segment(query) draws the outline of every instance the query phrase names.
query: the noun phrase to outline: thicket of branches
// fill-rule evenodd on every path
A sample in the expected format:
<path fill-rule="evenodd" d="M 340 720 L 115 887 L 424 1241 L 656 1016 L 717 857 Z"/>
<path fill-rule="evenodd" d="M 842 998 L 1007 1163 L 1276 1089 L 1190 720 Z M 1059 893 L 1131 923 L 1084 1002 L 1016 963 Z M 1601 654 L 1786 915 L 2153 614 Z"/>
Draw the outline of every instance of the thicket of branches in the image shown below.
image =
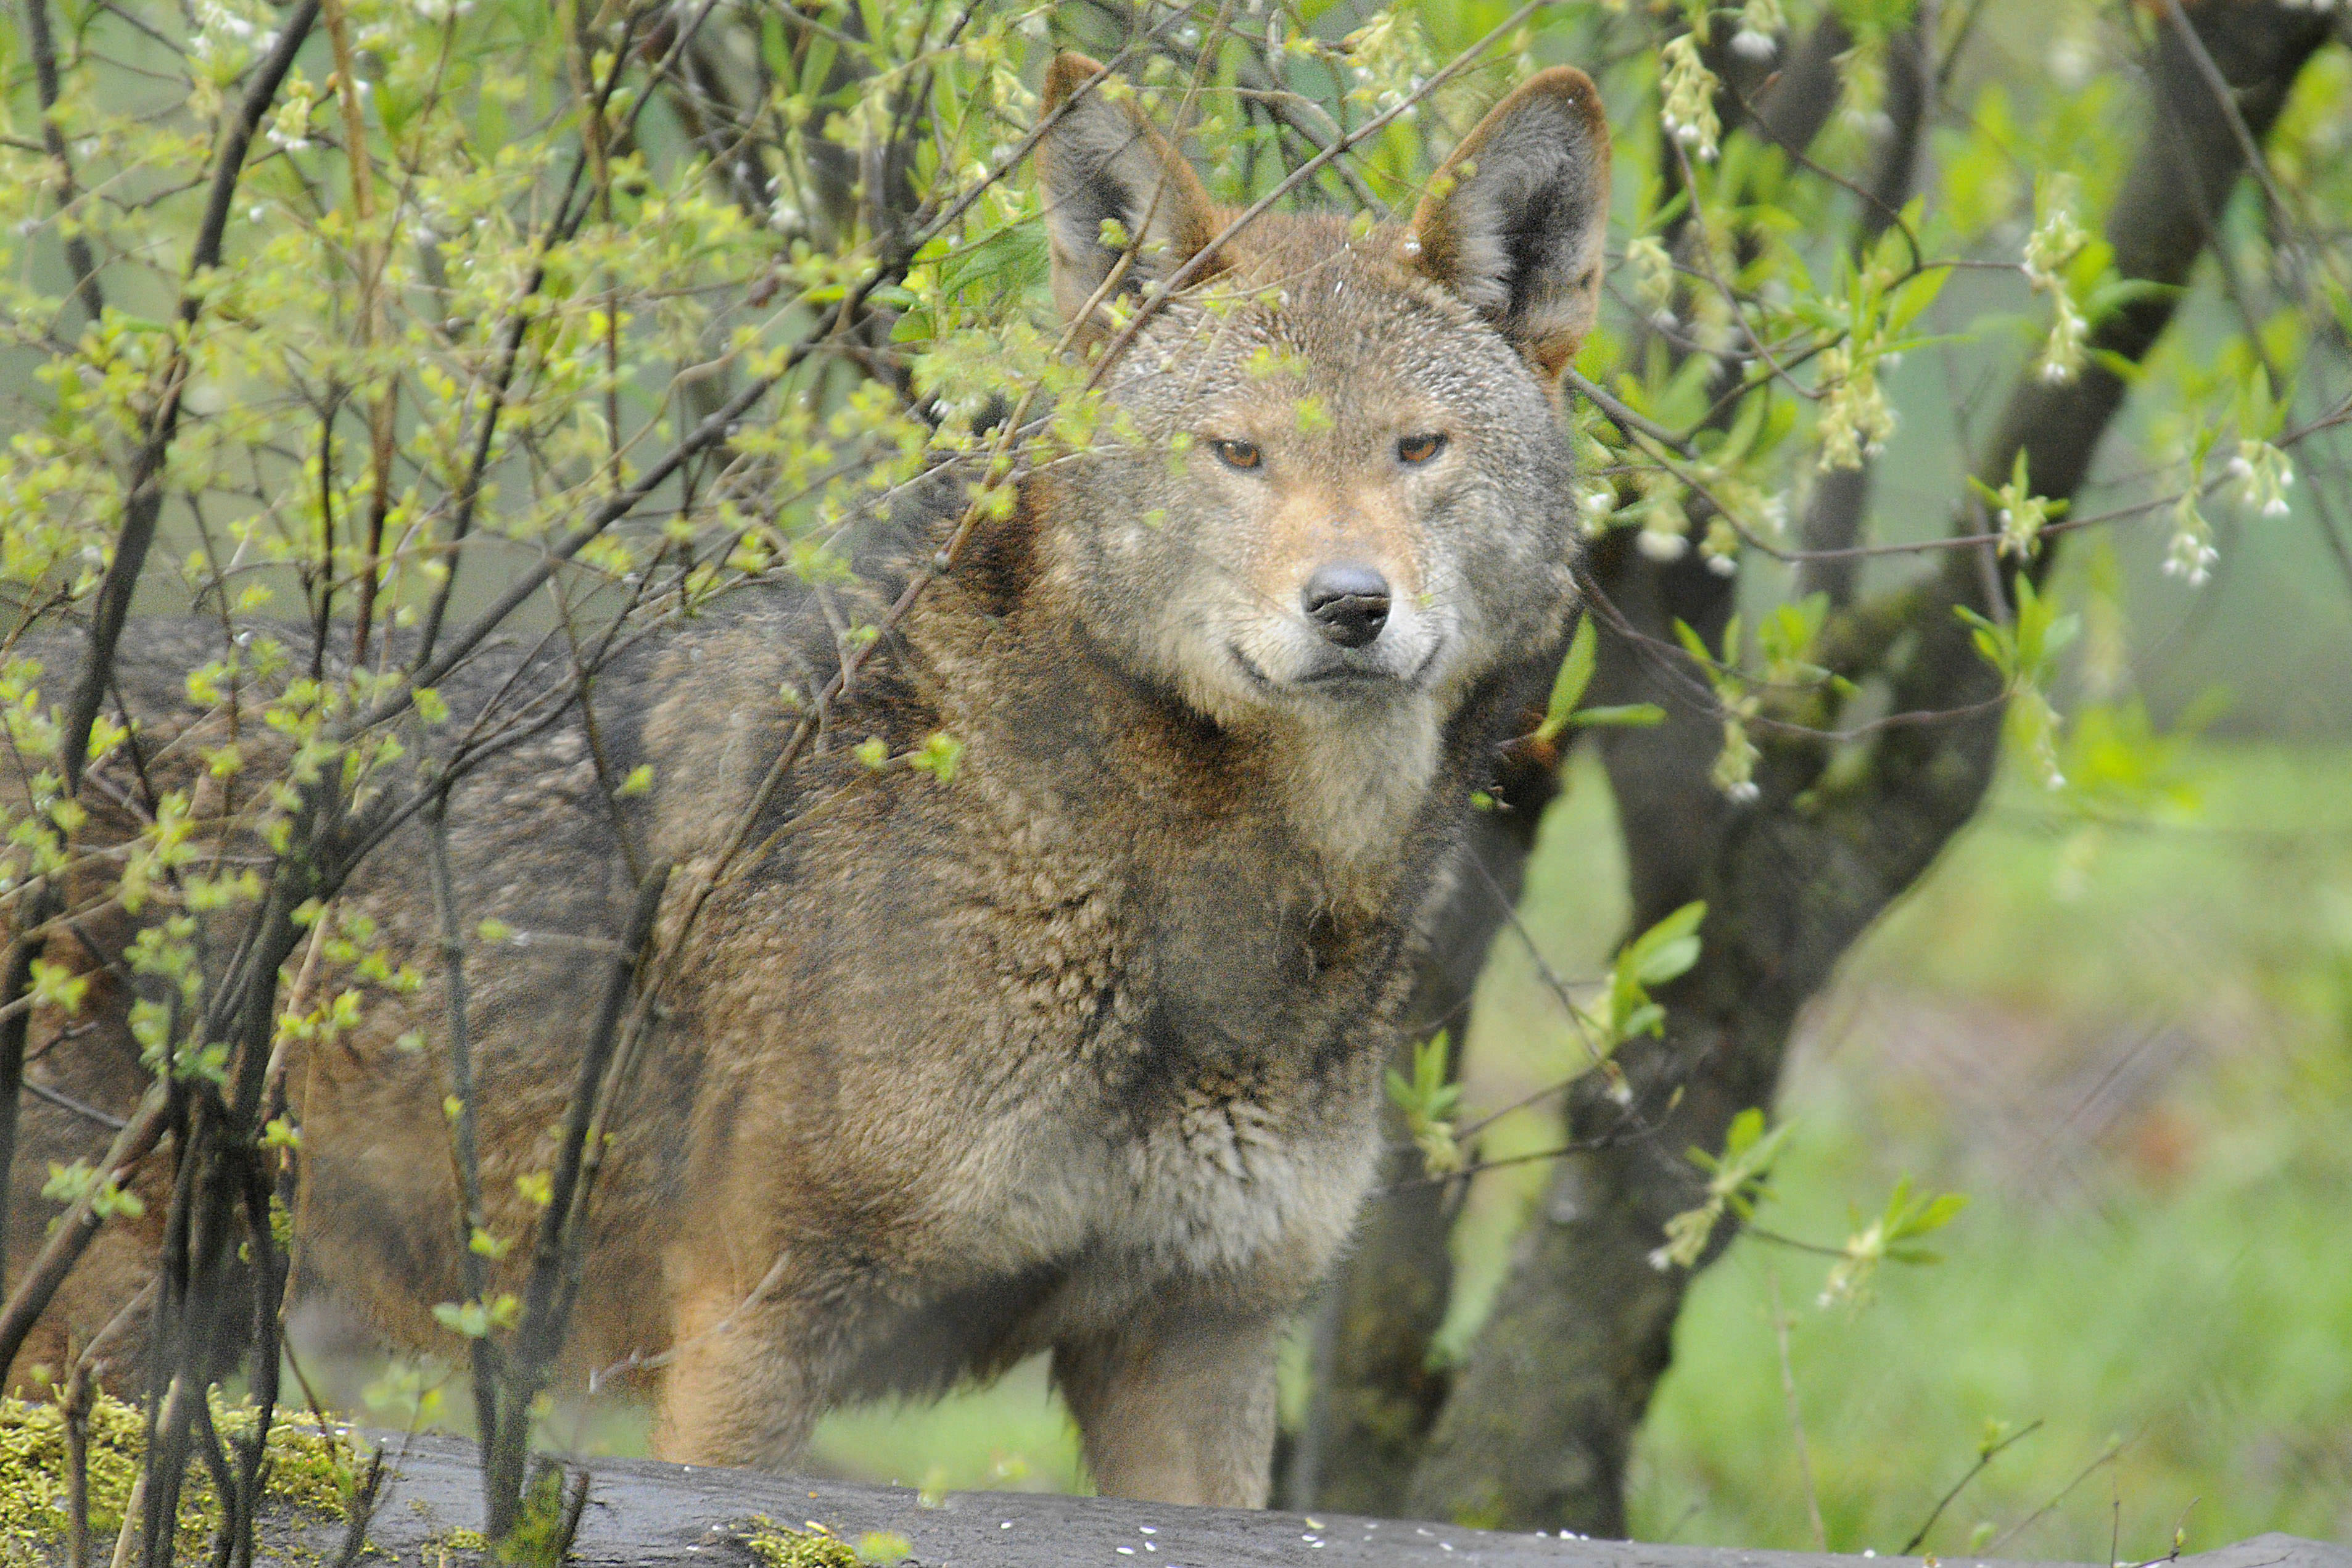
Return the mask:
<path fill-rule="evenodd" d="M 141 1363 L 119 1366 L 110 1332 L 43 1371 L 71 1417 L 101 1372 L 144 1396 L 148 1468 L 123 1536 L 145 1564 L 172 1561 L 184 1477 L 203 1474 L 226 1501 L 213 1560 L 248 1561 L 278 1379 L 302 1139 L 288 1078 L 390 989 L 418 986 L 336 902 L 353 869 L 403 822 L 439 823 L 455 784 L 586 702 L 613 657 L 733 594 L 839 580 L 853 520 L 943 460 L 983 474 L 952 545 L 876 625 L 841 622 L 842 671 L 786 739 L 772 783 L 830 735 L 826 704 L 1034 466 L 1129 437 L 1051 321 L 1029 152 L 1044 58 L 1074 45 L 1110 62 L 1095 92 L 1140 92 L 1236 208 L 1319 199 L 1386 221 L 1417 200 L 1434 160 L 1510 80 L 1559 59 L 1592 70 L 1621 129 L 1609 321 L 1577 361 L 1570 434 L 1586 458 L 1591 629 L 1533 658 L 1560 680 L 1507 757 L 1454 905 L 1434 923 L 1421 1016 L 1454 1035 L 1570 746 L 1595 736 L 1620 799 L 1640 934 L 1601 985 L 1560 984 L 1595 1068 L 1560 1089 L 1566 1131 L 1552 1193 L 1467 1363 L 1433 1371 L 1427 1346 L 1446 1301 L 1445 1226 L 1478 1150 L 1440 1047 L 1400 1066 L 1395 1170 L 1318 1333 L 1318 1394 L 1286 1474 L 1301 1501 L 1508 1524 L 1614 1528 L 1627 1440 L 1660 1369 L 1680 1292 L 1745 1215 L 1776 1137 L 1761 1126 L 1794 1010 L 1981 800 L 2004 727 L 2025 766 L 2084 810 L 2130 805 L 2156 742 L 2111 668 L 2061 700 L 2059 657 L 2075 616 L 2047 576 L 2063 538 L 2156 529 L 2184 594 L 2269 528 L 2319 526 L 2346 560 L 2322 452 L 2351 414 L 2347 57 L 2326 10 L 2239 0 L 2081 14 L 2082 83 L 2004 83 L 1990 0 L 1634 5 L 995 5 L 588 0 L 196 0 L 180 8 L 23 0 L 0 44 L 0 349 L 8 444 L 0 459 L 1 692 L 16 767 L 0 876 L 12 942 L 0 980 L 0 1163 L 63 1207 L 44 1237 L 10 1238 L 1 1366 L 100 1226 L 160 1218 Z M 545 1542 L 528 1449 L 582 1270 L 602 1139 L 701 900 L 758 852 L 745 826 L 690 887 L 648 863 L 529 1237 L 485 1230 L 465 1028 L 465 982 L 512 933 L 466 926 L 434 855 L 448 1026 L 416 1045 L 446 1064 L 467 1257 L 522 1248 L 526 1286 L 502 1294 L 478 1268 L 441 1315 L 476 1389 L 491 1533 Z M 1874 518 L 1867 500 L 1906 355 L 1946 365 L 1976 475 L 1938 519 Z M 134 612 L 197 616 L 215 635 L 185 694 L 210 726 L 199 755 L 162 755 L 130 719 L 113 676 Z M 123 1105 L 89 1105 L 65 1088 L 93 985 L 127 994 L 148 1077 Z M 2149 450 L 2097 505 L 2067 510 L 2126 395 L 2149 406 Z M 1899 1202 L 1874 1232 L 1832 1250 L 1846 1289 L 1949 1207 Z M 439 688 L 494 641 L 551 654 L 470 710 Z M 22 1116 L 79 1118 L 101 1152 L 48 1172 L 15 1158 Z M 2227 303 L 2194 353 L 2165 333 L 2200 292 Z M 215 1430 L 210 1394 L 234 1382 L 263 1410 L 242 1432 Z"/>

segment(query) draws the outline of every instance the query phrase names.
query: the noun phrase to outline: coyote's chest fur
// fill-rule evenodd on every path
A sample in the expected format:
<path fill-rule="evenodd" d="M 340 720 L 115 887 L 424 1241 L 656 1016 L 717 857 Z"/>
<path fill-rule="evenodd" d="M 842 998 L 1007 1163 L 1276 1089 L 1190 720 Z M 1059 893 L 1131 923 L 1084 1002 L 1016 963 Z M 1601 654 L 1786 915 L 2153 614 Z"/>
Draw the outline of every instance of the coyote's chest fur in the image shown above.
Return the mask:
<path fill-rule="evenodd" d="M 744 1181 L 746 1138 L 762 1149 L 743 1207 L 780 1217 L 773 1247 L 801 1246 L 837 1288 L 906 1310 L 999 1287 L 1014 1296 L 988 1360 L 1108 1326 L 1170 1279 L 1284 1280 L 1283 1294 L 1303 1293 L 1343 1239 L 1374 1154 L 1377 1072 L 1402 993 L 1413 899 L 1446 837 L 1402 832 L 1428 805 L 1435 748 L 1412 731 L 1308 734 L 1336 754 L 1307 755 L 1297 736 L 1220 731 L 1099 668 L 1066 635 L 1010 649 L 1029 611 L 986 626 L 950 605 L 908 638 L 906 687 L 864 718 L 899 746 L 936 725 L 963 737 L 963 762 L 952 782 L 819 767 L 782 818 L 804 821 L 762 874 L 717 903 L 681 1029 L 709 1063 L 689 1191 Z M 789 1234 L 814 1194 L 829 1212 L 890 1215 L 887 1227 L 863 1226 L 855 1258 L 824 1259 L 829 1223 Z M 695 786 L 655 807 L 680 840 L 709 820 L 707 790 Z M 778 1106 L 787 1128 L 744 1128 L 740 1106 Z M 859 977 L 845 984 L 843 952 L 862 953 Z M 914 1356 L 909 1382 L 939 1375 Z M 677 777 L 708 778 L 688 757 Z"/>

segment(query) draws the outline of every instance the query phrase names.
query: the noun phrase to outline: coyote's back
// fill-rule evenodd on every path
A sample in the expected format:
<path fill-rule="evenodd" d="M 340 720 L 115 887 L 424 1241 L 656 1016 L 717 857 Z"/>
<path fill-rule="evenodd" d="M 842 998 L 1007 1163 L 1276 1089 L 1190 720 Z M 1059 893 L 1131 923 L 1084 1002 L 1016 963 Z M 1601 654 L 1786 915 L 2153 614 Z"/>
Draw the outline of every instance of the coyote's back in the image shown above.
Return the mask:
<path fill-rule="evenodd" d="M 691 1462 L 783 1465 L 831 1404 L 874 1394 L 929 1391 L 1047 1350 L 1104 1490 L 1177 1500 L 1262 1503 L 1272 1435 L 1276 1339 L 1344 1243 L 1376 1154 L 1380 1070 L 1394 1043 L 1422 913 L 1570 607 L 1574 491 L 1553 383 L 1592 319 L 1607 201 L 1607 131 L 1590 81 L 1566 69 L 1533 78 L 1475 130 L 1409 226 L 1359 231 L 1339 218 L 1267 216 L 1233 234 L 1189 170 L 1131 110 L 1082 89 L 1098 68 L 1065 56 L 1050 73 L 1041 158 L 1058 300 L 1096 343 L 1150 306 L 1108 374 L 1119 441 L 1039 468 L 1006 519 L 983 524 L 826 712 L 814 746 L 779 777 L 782 742 L 840 667 L 830 609 L 798 590 L 758 589 L 604 669 L 585 698 L 466 778 L 446 814 L 452 906 L 435 908 L 431 825 L 405 823 L 340 895 L 426 984 L 372 1001 L 358 1028 L 309 1048 L 287 1076 L 303 1141 L 303 1278 L 355 1297 L 390 1334 L 446 1347 L 430 1307 L 461 1296 L 460 1235 L 444 1113 L 454 1001 L 440 979 L 448 929 L 510 928 L 462 955 L 493 1242 L 519 1238 L 637 880 L 656 860 L 679 867 L 656 941 L 681 942 L 602 1183 L 574 1359 L 637 1368 L 660 1404 L 659 1450 Z M 189 703 L 177 674 L 211 653 L 191 626 L 143 637 L 121 682 L 156 756 L 192 758 L 223 712 Z M 89 963 L 100 1024 L 35 1064 L 44 1085 L 120 1110 L 142 1082 L 118 982 Z M 966 485 L 946 469 L 875 531 L 864 561 L 877 601 L 948 545 Z M 137 1226 L 105 1235 L 53 1312 L 49 1349 L 105 1321 L 145 1268 Z M 554 654 L 488 649 L 442 688 L 461 715 L 554 679 Z M 43 1102 L 19 1170 L 87 1148 L 91 1126 Z M 1105 247 L 1106 219 L 1137 237 L 1132 256 Z"/>

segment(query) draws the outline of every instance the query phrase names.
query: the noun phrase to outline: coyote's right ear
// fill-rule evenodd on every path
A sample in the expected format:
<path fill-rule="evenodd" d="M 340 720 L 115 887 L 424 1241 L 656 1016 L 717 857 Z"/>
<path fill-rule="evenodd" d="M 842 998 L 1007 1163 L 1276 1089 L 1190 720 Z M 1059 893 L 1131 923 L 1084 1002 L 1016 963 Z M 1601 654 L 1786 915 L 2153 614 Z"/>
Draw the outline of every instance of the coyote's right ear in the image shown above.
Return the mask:
<path fill-rule="evenodd" d="M 1610 131 L 1597 91 L 1584 73 L 1564 66 L 1538 73 L 1490 111 L 1443 164 L 1412 221 L 1407 247 L 1409 263 L 1477 309 L 1547 377 L 1556 380 L 1591 330 L 1597 313 L 1610 189 Z"/>
<path fill-rule="evenodd" d="M 1067 52 L 1055 56 L 1046 74 L 1042 110 L 1061 115 L 1039 141 L 1035 151 L 1044 193 L 1055 300 L 1065 318 L 1075 318 L 1118 264 L 1124 247 L 1103 244 L 1104 223 L 1112 219 L 1141 248 L 1122 286 L 1172 273 L 1205 247 L 1216 233 L 1213 210 L 1202 183 L 1187 161 L 1143 120 L 1128 84 L 1107 78 L 1076 98 L 1078 89 L 1104 73 L 1104 68 L 1087 57 Z"/>

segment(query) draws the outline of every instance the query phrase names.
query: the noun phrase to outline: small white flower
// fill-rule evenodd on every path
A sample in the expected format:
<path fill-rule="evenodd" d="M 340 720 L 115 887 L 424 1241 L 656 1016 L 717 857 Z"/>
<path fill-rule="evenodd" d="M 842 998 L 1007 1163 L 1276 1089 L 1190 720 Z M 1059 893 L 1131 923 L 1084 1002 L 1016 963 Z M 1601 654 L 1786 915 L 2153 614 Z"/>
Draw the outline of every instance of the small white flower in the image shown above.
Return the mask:
<path fill-rule="evenodd" d="M 2174 507 L 2174 531 L 2160 569 L 2166 575 L 2180 578 L 2192 587 L 2203 586 L 2219 557 L 2209 527 L 2197 505 L 2198 492 L 2193 483 Z"/>
<path fill-rule="evenodd" d="M 1659 563 L 1669 563 L 1680 559 L 1688 551 L 1688 540 L 1682 534 L 1644 527 L 1636 537 L 1637 547 L 1644 557 Z"/>
<path fill-rule="evenodd" d="M 1770 58 L 1777 50 L 1777 37 L 1787 28 L 1787 22 L 1780 0 L 1746 0 L 1739 11 L 1739 26 L 1732 41 L 1732 49 L 1745 58 L 1759 60 Z"/>
<path fill-rule="evenodd" d="M 2228 471 L 2240 480 L 2239 496 L 2242 504 L 2256 508 L 2262 516 L 2274 518 L 2286 515 L 2289 510 L 2284 493 L 2294 482 L 2294 469 L 2284 452 L 2265 440 L 2241 440 Z"/>
<path fill-rule="evenodd" d="M 2078 90 L 2088 82 L 2095 65 L 2092 50 L 2085 40 L 2078 37 L 2063 37 L 2052 47 L 2048 58 L 2049 68 L 2053 79 L 2067 90 Z"/>
<path fill-rule="evenodd" d="M 1661 119 L 1667 131 L 1700 163 L 1714 160 L 1721 130 L 1714 101 L 1718 84 L 1699 56 L 1696 38 L 1686 32 L 1669 40 L 1662 48 Z"/>

